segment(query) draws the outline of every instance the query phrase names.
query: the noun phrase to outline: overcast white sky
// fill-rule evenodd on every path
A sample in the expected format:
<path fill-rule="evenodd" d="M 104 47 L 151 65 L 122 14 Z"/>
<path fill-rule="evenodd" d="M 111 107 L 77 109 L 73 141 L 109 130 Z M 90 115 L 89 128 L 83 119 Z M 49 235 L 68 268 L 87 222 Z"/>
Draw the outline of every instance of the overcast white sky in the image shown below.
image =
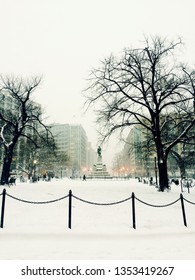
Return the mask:
<path fill-rule="evenodd" d="M 132 46 L 137 47 L 145 36 L 156 35 L 167 36 L 170 40 L 181 36 L 185 43 L 185 57 L 195 66 L 195 15 L 195 0 L 94 0 L 0 0 L 0 34 L 1 38 L 0 51 L 0 74 L 22 75 L 26 77 L 34 75 L 43 75 L 43 81 L 41 87 L 37 93 L 37 101 L 41 103 L 47 114 L 52 122 L 69 123 L 75 121 L 82 124 L 94 146 L 96 149 L 96 134 L 93 122 L 95 118 L 92 113 L 82 114 L 82 106 L 84 102 L 81 92 L 86 86 L 86 79 L 91 68 L 98 66 L 100 60 L 112 52 L 117 54 L 125 47 Z"/>

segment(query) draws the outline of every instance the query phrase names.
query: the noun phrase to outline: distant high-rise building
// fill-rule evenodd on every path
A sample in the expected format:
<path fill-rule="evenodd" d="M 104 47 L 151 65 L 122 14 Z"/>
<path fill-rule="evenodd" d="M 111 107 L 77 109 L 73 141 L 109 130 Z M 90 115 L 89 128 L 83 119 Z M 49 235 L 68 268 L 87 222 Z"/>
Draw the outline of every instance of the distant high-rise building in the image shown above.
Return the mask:
<path fill-rule="evenodd" d="M 133 176 L 145 177 L 156 176 L 157 168 L 157 157 L 156 153 L 155 144 L 151 135 L 149 131 L 140 125 L 135 125 L 130 130 L 125 142 L 123 149 L 116 159 L 115 165 L 114 167 L 118 174 L 129 174 Z M 185 172 L 188 177 L 195 177 L 194 170 L 194 154 L 195 156 L 194 139 L 195 131 L 193 127 L 188 135 L 189 141 L 179 143 L 173 147 L 168 156 L 167 163 L 169 176 L 173 177 L 182 176 L 181 172 Z M 172 128 L 170 123 L 168 130 L 174 132 L 177 128 L 177 126 L 172 126 Z"/>
<path fill-rule="evenodd" d="M 73 125 L 69 124 L 53 124 L 49 127 L 51 127 L 51 131 L 55 139 L 58 154 L 67 154 L 69 161 L 69 175 L 75 177 L 81 176 L 83 173 L 87 172 L 94 162 L 95 158 L 93 156 L 93 149 L 88 141 L 86 133 L 81 124 L 76 124 Z"/>

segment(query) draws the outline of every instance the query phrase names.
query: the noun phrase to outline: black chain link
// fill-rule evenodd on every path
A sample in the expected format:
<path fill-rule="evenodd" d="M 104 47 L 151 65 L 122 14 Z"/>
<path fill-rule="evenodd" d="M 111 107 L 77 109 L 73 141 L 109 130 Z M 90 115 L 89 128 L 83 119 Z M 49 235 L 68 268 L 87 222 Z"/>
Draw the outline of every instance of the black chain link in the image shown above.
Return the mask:
<path fill-rule="evenodd" d="M 57 202 L 61 200 L 65 199 L 70 195 L 67 195 L 63 197 L 53 200 L 47 201 L 30 201 L 21 199 L 13 196 L 7 193 L 6 193 L 8 196 L 18 201 L 31 204 L 47 204 Z"/>
<path fill-rule="evenodd" d="M 92 205 L 105 206 L 109 206 L 119 204 L 127 201 L 131 199 L 132 197 L 132 196 L 123 200 L 115 202 L 107 203 L 100 203 L 88 201 L 80 198 L 74 195 L 72 195 L 74 198 L 85 203 L 92 204 Z"/>
<path fill-rule="evenodd" d="M 69 197 L 69 194 L 60 198 L 48 201 L 30 201 L 18 198 L 7 193 L 6 194 L 7 196 L 21 202 L 32 204 L 47 204 L 56 202 L 60 201 Z M 116 202 L 106 203 L 101 203 L 89 201 L 78 197 L 74 195 L 71 196 L 82 202 L 93 205 L 102 206 L 108 206 L 120 204 L 129 200 L 132 199 L 132 196 L 131 196 L 127 198 Z M 172 205 L 176 203 L 181 199 L 179 198 L 173 202 L 163 205 L 156 205 L 148 203 L 140 199 L 135 196 L 135 199 L 140 202 L 148 206 L 160 208 L 161 207 L 167 207 Z M 192 202 L 185 198 L 184 199 L 185 201 L 191 204 L 195 205 L 195 202 Z M 0 196 L 4 195 L 2 194 L 4 193 L 0 193 Z"/>
<path fill-rule="evenodd" d="M 181 199 L 179 198 L 175 201 L 168 204 L 162 205 L 156 205 L 150 204 L 141 200 L 142 199 L 138 199 L 136 196 L 135 199 L 144 204 L 148 206 L 160 208 L 161 207 L 167 207 L 172 205 L 176 203 Z"/>
<path fill-rule="evenodd" d="M 185 198 L 183 198 L 185 201 L 191 204 L 195 205 L 195 202 L 192 202 L 188 200 Z"/>

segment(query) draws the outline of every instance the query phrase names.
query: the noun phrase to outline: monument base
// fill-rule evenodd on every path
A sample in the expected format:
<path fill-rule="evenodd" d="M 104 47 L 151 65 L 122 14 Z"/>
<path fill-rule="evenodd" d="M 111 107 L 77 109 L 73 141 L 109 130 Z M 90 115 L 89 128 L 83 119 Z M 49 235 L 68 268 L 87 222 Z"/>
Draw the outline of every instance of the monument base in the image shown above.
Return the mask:
<path fill-rule="evenodd" d="M 102 163 L 102 157 L 98 156 L 97 161 L 97 163 L 93 165 L 93 168 L 91 173 L 89 174 L 88 178 L 91 179 L 112 179 L 112 177 L 108 172 L 105 164 Z"/>

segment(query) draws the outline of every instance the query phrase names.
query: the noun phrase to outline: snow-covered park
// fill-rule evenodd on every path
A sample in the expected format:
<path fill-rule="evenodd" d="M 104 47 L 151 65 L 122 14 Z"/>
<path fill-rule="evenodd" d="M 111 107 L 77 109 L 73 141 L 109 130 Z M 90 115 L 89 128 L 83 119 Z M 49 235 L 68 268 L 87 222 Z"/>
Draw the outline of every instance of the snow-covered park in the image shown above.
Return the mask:
<path fill-rule="evenodd" d="M 160 192 L 153 186 L 139 182 L 135 179 L 125 180 L 90 180 L 84 181 L 65 178 L 48 182 L 39 181 L 38 183 L 22 183 L 18 182 L 14 185 L 6 188 L 5 214 L 3 228 L 0 228 L 0 260 L 84 260 L 88 259 L 93 260 L 147 260 L 195 260 L 195 203 L 195 187 L 190 188 L 190 194 L 185 187 L 183 192 L 187 226 L 184 226 L 180 196 L 181 188 L 173 183 L 170 191 Z M 68 229 L 68 197 L 69 189 L 73 192 L 72 205 L 72 228 Z M 136 229 L 133 228 L 132 215 L 132 192 L 135 192 Z M 105 204 L 114 202 L 122 202 L 111 205 L 96 205 L 96 203 Z M 50 202 L 45 204 L 28 203 L 24 201 L 37 202 Z M 0 193 L 2 194 L 4 187 L 0 185 Z M 3 199 L 0 195 L 0 207 Z M 87 203 L 81 200 L 92 202 L 95 204 Z"/>

